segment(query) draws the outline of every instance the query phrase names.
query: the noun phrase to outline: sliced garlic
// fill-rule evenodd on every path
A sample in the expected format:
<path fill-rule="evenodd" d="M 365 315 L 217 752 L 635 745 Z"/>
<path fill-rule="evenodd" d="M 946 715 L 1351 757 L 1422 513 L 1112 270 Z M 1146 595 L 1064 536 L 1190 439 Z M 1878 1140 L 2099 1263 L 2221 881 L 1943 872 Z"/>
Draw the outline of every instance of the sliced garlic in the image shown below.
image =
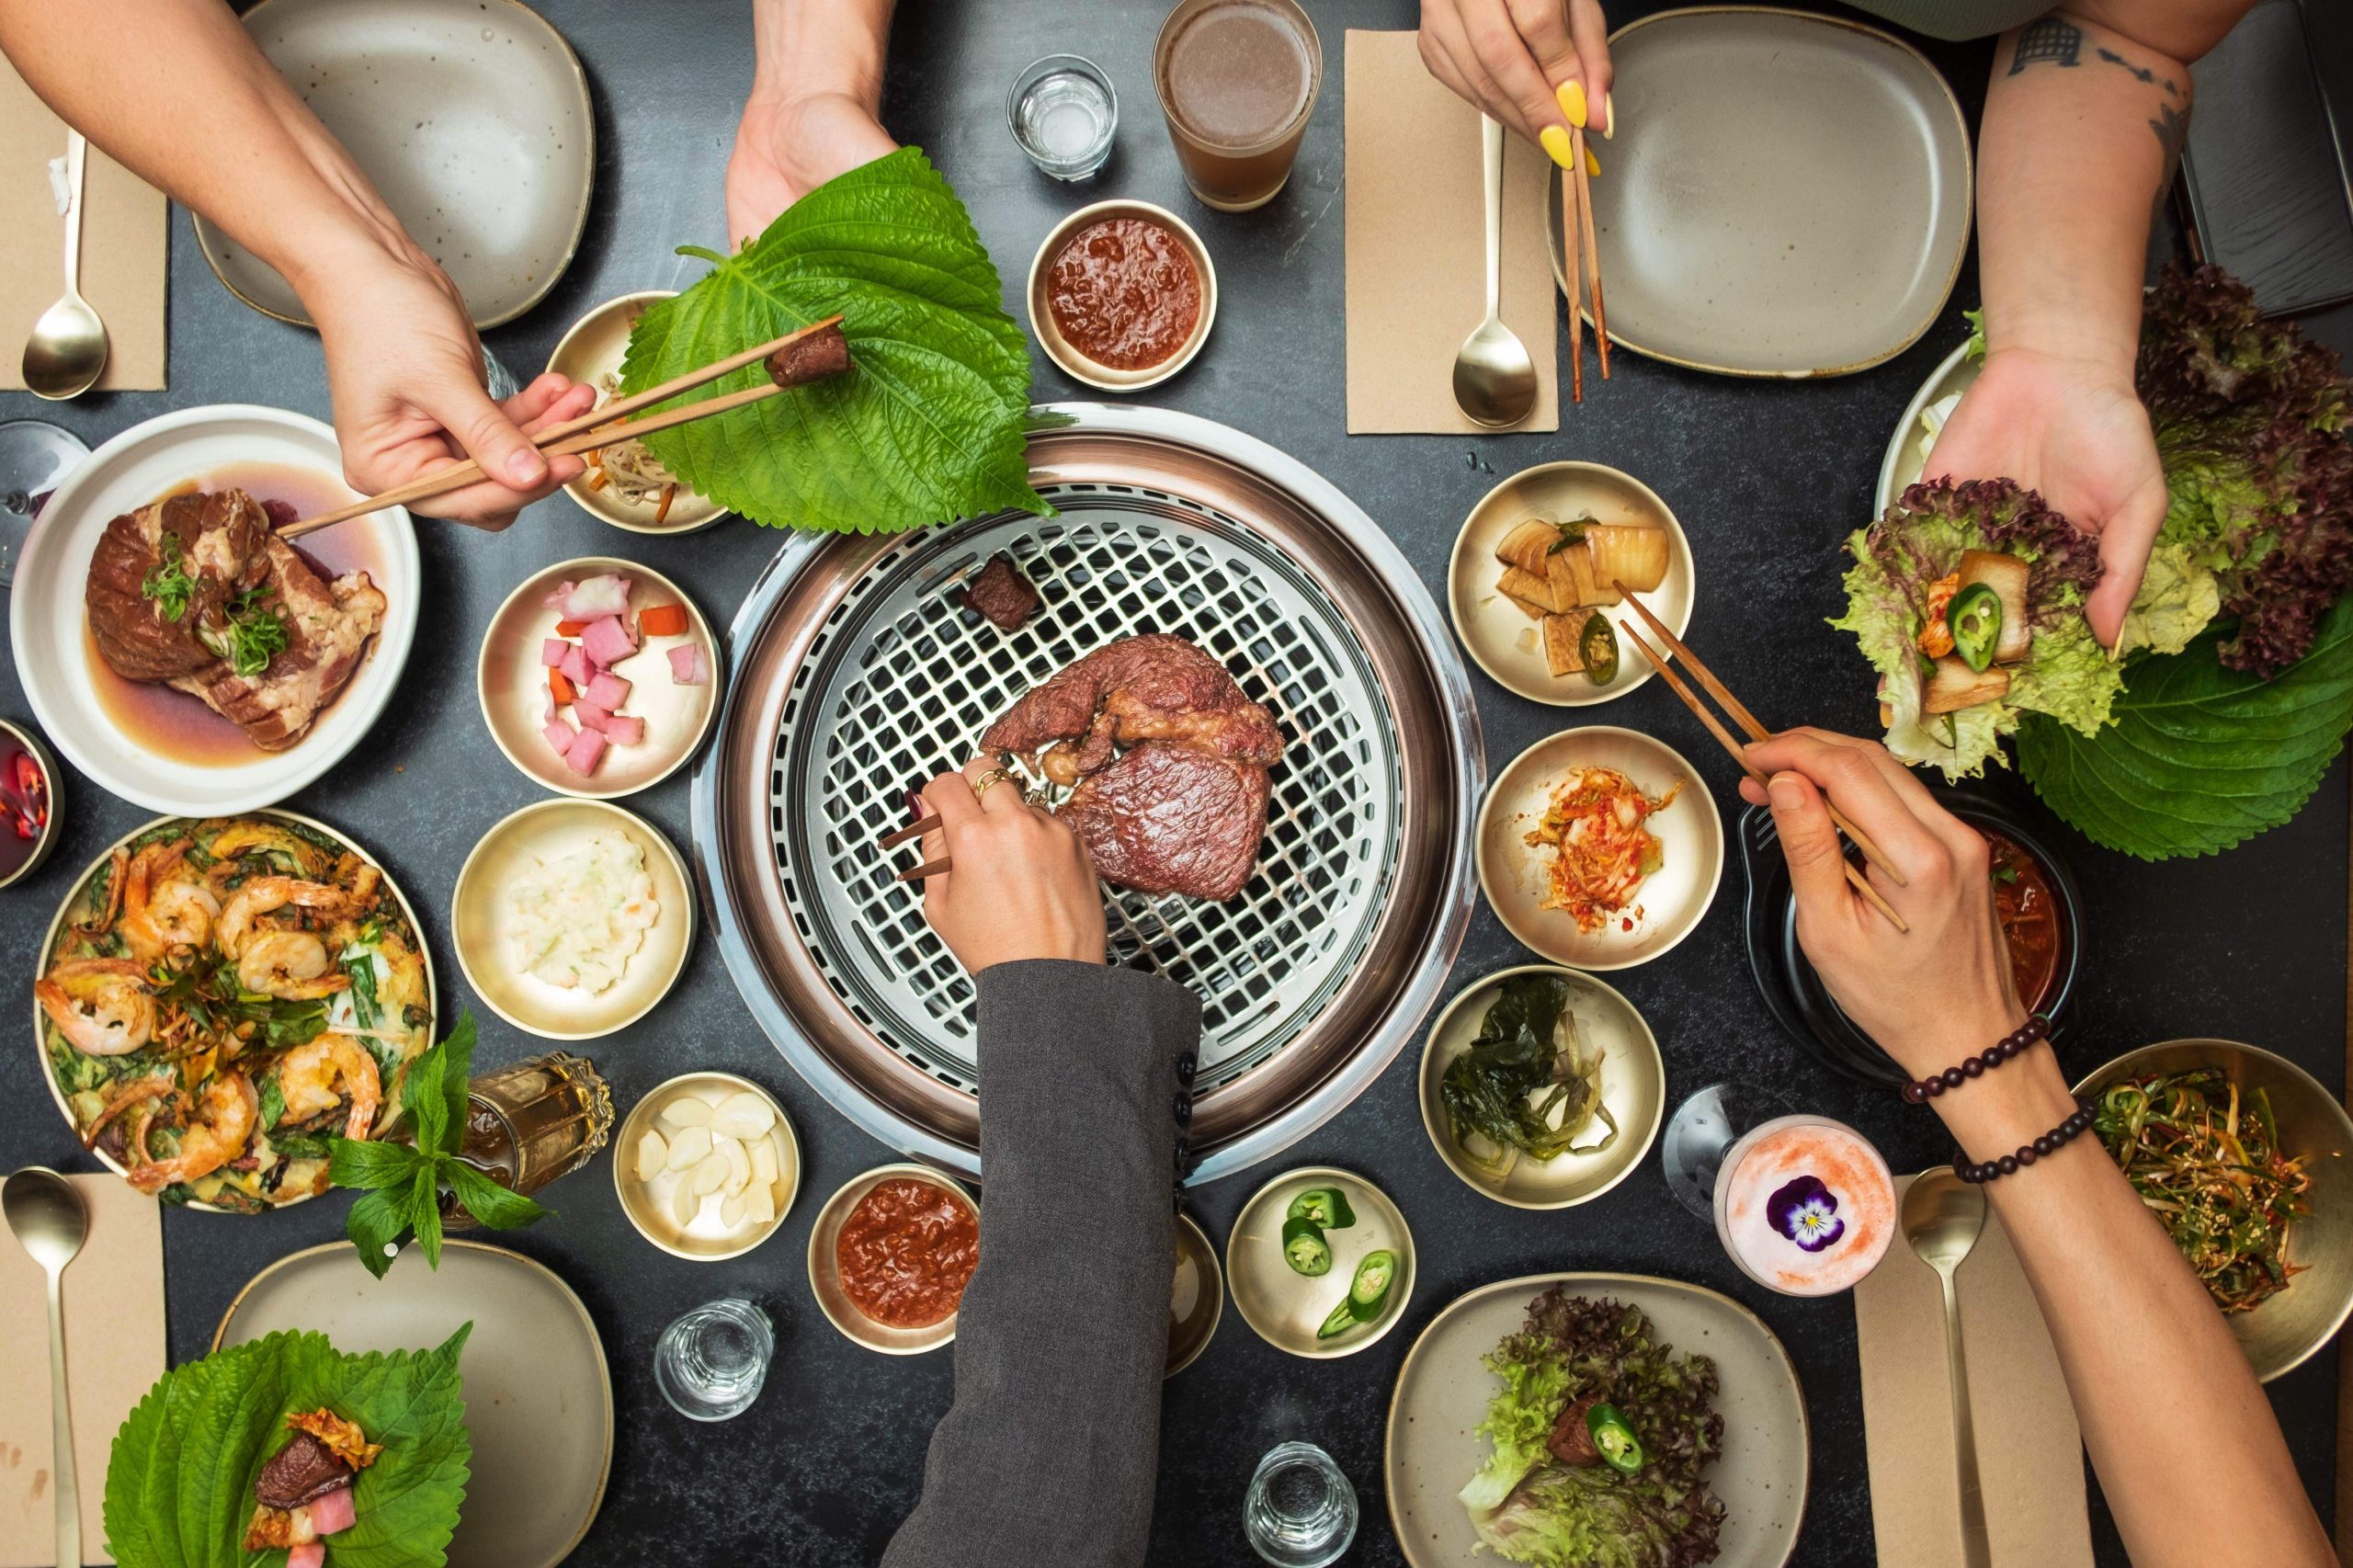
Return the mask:
<path fill-rule="evenodd" d="M 696 1194 L 708 1194 L 717 1190 L 726 1182 L 730 1174 L 730 1165 L 722 1155 L 714 1153 L 705 1156 L 693 1169 L 691 1182 Z"/>
<path fill-rule="evenodd" d="M 712 1112 L 710 1120 L 714 1131 L 746 1140 L 765 1135 L 775 1123 L 775 1112 L 762 1096 L 740 1090 L 721 1102 Z"/>
<path fill-rule="evenodd" d="M 749 1149 L 754 1180 L 763 1185 L 773 1185 L 779 1176 L 779 1163 L 774 1142 L 766 1136 L 751 1142 Z"/>
<path fill-rule="evenodd" d="M 745 1196 L 741 1192 L 729 1194 L 723 1198 L 721 1207 L 721 1217 L 722 1224 L 732 1230 L 742 1223 L 748 1207 Z"/>
<path fill-rule="evenodd" d="M 710 1103 L 690 1093 L 683 1093 L 662 1109 L 660 1119 L 676 1128 L 708 1125 L 713 1117 Z"/>
<path fill-rule="evenodd" d="M 701 1197 L 696 1192 L 690 1180 L 682 1175 L 675 1184 L 670 1199 L 671 1215 L 677 1227 L 682 1231 L 691 1226 L 700 1208 Z"/>
<path fill-rule="evenodd" d="M 678 1132 L 671 1142 L 666 1164 L 668 1170 L 684 1171 L 694 1167 L 712 1153 L 712 1139 L 709 1128 L 701 1126 L 690 1126 Z"/>
<path fill-rule="evenodd" d="M 756 1182 L 745 1194 L 749 1215 L 756 1224 L 765 1225 L 772 1223 L 776 1218 L 776 1207 L 772 1187 L 767 1184 Z"/>
<path fill-rule="evenodd" d="M 649 1129 L 642 1136 L 637 1151 L 636 1174 L 640 1181 L 648 1181 L 665 1168 L 669 1153 L 668 1145 L 658 1131 Z"/>
<path fill-rule="evenodd" d="M 753 1173 L 752 1163 L 742 1143 L 731 1137 L 714 1139 L 716 1150 L 725 1160 L 729 1168 L 723 1189 L 731 1196 L 739 1195 L 750 1182 Z"/>

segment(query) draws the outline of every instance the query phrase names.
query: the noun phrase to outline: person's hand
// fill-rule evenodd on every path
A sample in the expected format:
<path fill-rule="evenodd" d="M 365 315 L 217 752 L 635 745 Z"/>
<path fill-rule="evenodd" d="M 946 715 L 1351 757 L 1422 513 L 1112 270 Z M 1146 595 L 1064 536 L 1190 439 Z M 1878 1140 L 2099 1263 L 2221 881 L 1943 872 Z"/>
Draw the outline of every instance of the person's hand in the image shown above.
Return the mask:
<path fill-rule="evenodd" d="M 2093 630 L 2103 644 L 2113 646 L 2136 592 L 2168 503 L 2165 478 L 2146 410 L 2124 369 L 2030 350 L 1996 348 L 1962 398 L 1930 451 L 1927 476 L 1958 480 L 2005 477 L 2033 489 L 2076 527 L 2098 538 L 2104 573 L 2085 608 Z"/>
<path fill-rule="evenodd" d="M 1939 806 L 1924 785 L 1877 743 L 1801 728 L 1750 745 L 1747 759 L 1769 777 L 1769 790 L 1745 778 L 1741 792 L 1752 804 L 1769 805 L 1791 877 L 1799 942 L 1841 1008 L 1915 1079 L 1943 1070 L 1966 1054 L 1982 1052 L 2025 1020 L 1993 901 L 1989 846 L 1982 835 Z M 1847 851 L 1824 804 L 1825 793 L 1904 874 L 1904 886 L 1871 867 L 1867 879 L 1909 925 L 1901 932 L 1847 884 L 1842 864 Z"/>
<path fill-rule="evenodd" d="M 1106 949 L 1106 916 L 1087 850 L 1074 832 L 1050 813 L 1025 801 L 1017 778 L 1002 778 L 976 794 L 973 785 L 997 765 L 984 757 L 972 760 L 961 773 L 942 773 L 923 789 L 920 799 L 943 824 L 921 840 L 925 861 L 951 858 L 952 869 L 926 878 L 923 895 L 925 917 L 969 972 L 974 975 L 997 963 L 1041 958 L 1102 963 Z"/>
<path fill-rule="evenodd" d="M 1567 129 L 1573 123 L 1607 135 L 1613 133 L 1607 22 L 1598 0 L 1422 0 L 1418 48 L 1427 70 L 1459 97 L 1540 146 L 1565 168 L 1573 156 Z"/>
<path fill-rule="evenodd" d="M 730 247 L 738 247 L 759 235 L 784 210 L 812 190 L 841 174 L 894 151 L 896 144 L 878 121 L 873 105 L 850 93 L 833 91 L 779 95 L 756 92 L 745 106 L 724 176 Z"/>
<path fill-rule="evenodd" d="M 471 456 L 494 478 L 415 504 L 412 509 L 496 530 L 509 525 L 522 506 L 545 495 L 585 472 L 579 456 L 545 458 L 532 446 L 529 433 L 584 414 L 596 403 L 596 388 L 551 373 L 542 376 L 501 405 L 485 392 L 481 347 L 460 296 L 438 266 L 421 254 L 369 245 L 350 254 L 303 300 L 320 331 L 347 480 L 363 494 L 381 493 Z"/>

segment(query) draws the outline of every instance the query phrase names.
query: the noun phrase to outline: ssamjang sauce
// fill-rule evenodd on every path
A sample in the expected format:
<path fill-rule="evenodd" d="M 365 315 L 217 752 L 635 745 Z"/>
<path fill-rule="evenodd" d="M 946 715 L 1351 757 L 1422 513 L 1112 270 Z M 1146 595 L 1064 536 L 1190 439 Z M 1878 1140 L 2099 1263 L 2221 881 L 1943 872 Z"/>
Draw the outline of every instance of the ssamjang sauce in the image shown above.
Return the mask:
<path fill-rule="evenodd" d="M 1091 361 L 1114 369 L 1137 370 L 1161 364 L 1177 354 L 1190 338 L 1199 316 L 1202 294 L 1199 274 L 1178 236 L 1164 225 L 1144 218 L 1122 217 L 1097 221 L 1072 236 L 1052 259 L 1048 271 L 1048 304 L 1055 325 L 1071 347 Z"/>
<path fill-rule="evenodd" d="M 2063 911 L 2040 862 L 2021 846 L 1998 831 L 1984 830 L 1992 854 L 1993 892 L 1997 915 L 2005 934 L 2018 998 L 2030 1012 L 2044 1005 L 2053 982 L 2065 933 L 2060 927 Z"/>
<path fill-rule="evenodd" d="M 880 1182 L 854 1206 L 839 1232 L 835 1247 L 837 1271 L 846 1295 L 862 1314 L 885 1326 L 904 1329 L 928 1327 L 953 1315 L 978 1261 L 978 1223 L 970 1207 L 956 1194 L 934 1183 L 913 1178 L 892 1178 Z"/>

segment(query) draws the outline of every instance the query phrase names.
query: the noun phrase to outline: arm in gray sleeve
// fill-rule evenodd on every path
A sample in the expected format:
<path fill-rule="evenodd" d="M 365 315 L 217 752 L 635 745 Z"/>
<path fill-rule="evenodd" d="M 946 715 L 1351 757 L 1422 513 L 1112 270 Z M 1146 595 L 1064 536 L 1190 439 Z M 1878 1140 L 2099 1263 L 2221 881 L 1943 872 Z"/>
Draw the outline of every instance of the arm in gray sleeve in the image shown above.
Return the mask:
<path fill-rule="evenodd" d="M 1154 1486 L 1157 1432 L 1175 1248 L 1174 1183 L 1199 1027 L 1199 1001 L 1179 985 L 1138 971 L 1055 960 L 994 965 L 978 977 L 983 1188 L 980 1262 L 961 1303 L 955 1348 L 955 1399 L 929 1444 L 923 1496 L 885 1552 L 885 1568 L 1134 1568 L 1143 1562 Z"/>

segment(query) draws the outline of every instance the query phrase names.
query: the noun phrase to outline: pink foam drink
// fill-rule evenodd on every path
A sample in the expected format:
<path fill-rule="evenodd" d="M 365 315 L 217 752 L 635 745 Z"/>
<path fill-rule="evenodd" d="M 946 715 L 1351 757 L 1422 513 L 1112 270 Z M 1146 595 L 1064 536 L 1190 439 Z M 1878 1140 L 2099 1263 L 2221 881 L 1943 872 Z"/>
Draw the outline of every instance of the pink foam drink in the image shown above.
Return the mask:
<path fill-rule="evenodd" d="M 1849 1290 L 1867 1277 L 1883 1256 L 1894 1231 L 1897 1201 L 1890 1168 L 1873 1145 L 1848 1126 L 1820 1116 L 1790 1115 L 1765 1121 L 1736 1141 L 1727 1152 L 1713 1190 L 1714 1217 L 1721 1243 L 1745 1276 L 1772 1290 L 1795 1296 L 1825 1296 Z"/>

